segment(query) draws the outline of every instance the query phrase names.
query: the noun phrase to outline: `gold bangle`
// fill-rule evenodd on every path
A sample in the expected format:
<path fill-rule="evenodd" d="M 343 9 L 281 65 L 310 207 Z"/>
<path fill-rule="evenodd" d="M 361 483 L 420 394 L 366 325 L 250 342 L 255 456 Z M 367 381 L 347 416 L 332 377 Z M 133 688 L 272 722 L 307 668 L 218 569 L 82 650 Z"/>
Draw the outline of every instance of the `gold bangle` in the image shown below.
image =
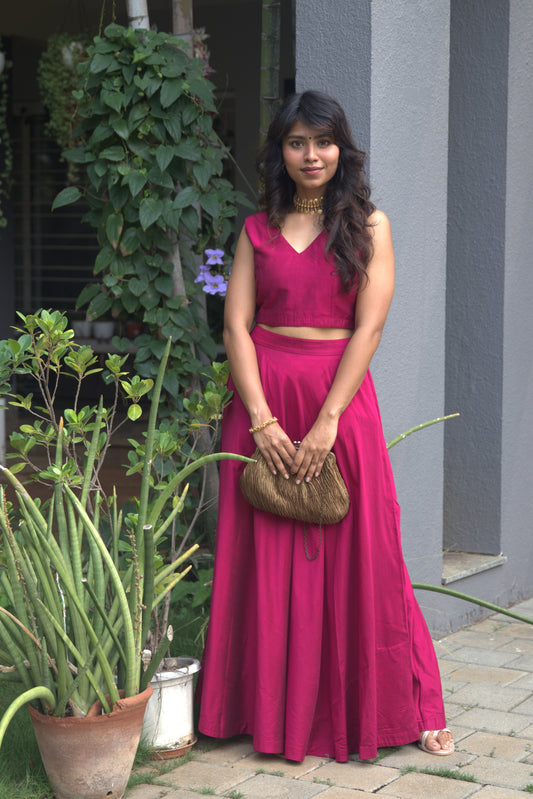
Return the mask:
<path fill-rule="evenodd" d="M 268 420 L 254 427 L 249 428 L 249 433 L 254 434 L 258 432 L 264 428 L 269 425 L 277 422 L 278 421 L 277 417 L 273 417 Z"/>

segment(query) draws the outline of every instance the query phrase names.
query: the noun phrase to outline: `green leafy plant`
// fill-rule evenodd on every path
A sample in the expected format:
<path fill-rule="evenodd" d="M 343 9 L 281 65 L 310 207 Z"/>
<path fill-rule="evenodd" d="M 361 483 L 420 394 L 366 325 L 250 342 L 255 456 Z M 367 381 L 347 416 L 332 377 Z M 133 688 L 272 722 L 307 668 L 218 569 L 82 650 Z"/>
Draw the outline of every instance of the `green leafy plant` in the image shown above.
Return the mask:
<path fill-rule="evenodd" d="M 213 452 L 219 438 L 219 428 L 223 411 L 230 400 L 231 394 L 227 389 L 229 370 L 227 362 L 214 362 L 209 366 L 203 367 L 201 374 L 204 384 L 202 390 L 196 390 L 182 401 L 187 415 L 187 424 L 180 420 L 162 420 L 157 429 L 154 442 L 153 481 L 159 488 L 165 485 L 169 473 L 188 466 L 192 462 L 203 455 Z M 171 545 L 173 553 L 182 551 L 194 529 L 196 533 L 200 515 L 205 508 L 206 490 L 206 473 L 202 472 L 201 479 L 195 485 L 195 497 L 188 496 L 185 505 L 186 513 L 180 516 L 181 530 L 172 529 Z M 130 437 L 129 466 L 128 475 L 141 471 L 144 455 L 144 442 Z"/>
<path fill-rule="evenodd" d="M 113 437 L 129 417 L 133 422 L 140 419 L 144 402 L 154 383 L 127 372 L 124 355 L 107 355 L 103 367 L 91 347 L 77 345 L 64 312 L 41 310 L 34 314 L 19 315 L 21 326 L 14 328 L 20 336 L 0 342 L 0 391 L 23 417 L 23 422 L 10 435 L 11 474 L 21 474 L 24 481 L 36 481 L 52 490 L 59 478 L 72 488 L 79 487 L 90 474 L 87 501 L 88 510 L 94 513 L 97 496 L 101 532 L 112 529 L 116 502 L 109 486 L 103 485 L 101 474 Z M 229 372 L 227 363 L 215 363 L 203 369 L 205 388 L 184 399 L 185 420 L 163 420 L 154 428 L 150 444 L 150 469 L 146 479 L 149 486 L 149 509 L 157 505 L 161 518 L 168 518 L 154 555 L 154 564 L 161 601 L 153 608 L 152 625 L 144 646 L 155 652 L 167 634 L 171 592 L 165 589 L 173 579 L 168 567 L 190 546 L 189 541 L 194 532 L 194 543 L 198 544 L 206 534 L 207 524 L 202 516 L 207 500 L 207 470 L 196 465 L 200 458 L 213 452 L 218 440 L 218 429 L 223 410 L 231 396 L 226 387 Z M 204 548 L 202 556 L 194 558 L 195 578 L 187 581 L 188 589 L 179 595 L 172 615 L 178 617 L 174 649 L 181 642 L 180 627 L 187 627 L 186 637 L 203 636 L 207 587 L 200 584 L 206 563 L 212 558 Z M 121 556 L 131 558 L 133 550 L 127 536 L 133 536 L 138 524 L 140 501 L 138 497 L 131 499 L 123 509 L 123 534 L 119 542 Z M 143 475 L 147 456 L 148 432 L 142 424 L 142 438 L 129 438 L 127 475 Z M 180 513 L 173 513 L 170 501 L 164 508 L 158 501 L 178 473 L 185 470 L 192 489 L 182 496 Z M 106 405 L 84 404 L 84 381 L 98 373 L 108 385 Z M 67 381 L 72 382 L 72 406 L 57 408 L 59 387 Z M 189 605 L 191 592 L 194 599 L 188 617 L 184 622 L 180 599 Z M 62 465 L 56 463 L 56 447 L 61 424 Z M 10 608 L 10 599 L 0 584 L 0 605 Z M 14 380 L 23 380 L 28 393 L 19 393 L 12 385 Z M 91 449 L 92 436 L 98 424 L 99 432 Z M 210 459 L 201 461 L 202 465 L 217 466 Z M 0 547 L 0 570 L 3 559 Z"/>
<path fill-rule="evenodd" d="M 61 150 L 68 150 L 77 146 L 81 141 L 73 134 L 77 123 L 77 116 L 78 101 L 72 96 L 78 81 L 77 65 L 87 58 L 87 47 L 91 42 L 88 34 L 75 35 L 67 33 L 58 33 L 50 36 L 45 49 L 40 57 L 37 72 L 38 86 L 43 103 L 48 113 L 48 120 L 45 128 L 46 132 L 57 144 Z M 77 175 L 74 165 L 70 163 L 68 173 L 69 182 L 75 181 Z"/>
<path fill-rule="evenodd" d="M 113 436 L 126 419 L 119 418 L 118 411 L 125 404 L 130 420 L 138 420 L 142 413 L 140 402 L 145 398 L 154 385 L 152 380 L 141 379 L 138 375 L 131 376 L 124 368 L 127 357 L 111 354 L 105 358 L 105 371 L 99 364 L 98 357 L 91 347 L 75 345 L 73 330 L 68 327 L 68 319 L 64 313 L 42 309 L 34 314 L 18 314 L 22 326 L 13 328 L 20 336 L 0 342 L 0 394 L 10 398 L 10 403 L 31 420 L 9 435 L 12 452 L 8 457 L 16 461 L 10 470 L 14 475 L 29 466 L 30 477 L 52 485 L 58 476 L 54 453 L 61 425 L 63 455 L 62 472 L 63 480 L 68 477 L 71 485 L 80 484 L 88 471 L 91 475 L 90 491 L 97 489 L 103 492 L 99 477 L 100 471 Z M 102 373 L 111 388 L 110 404 L 105 408 L 102 399 L 101 407 L 82 405 L 83 384 L 90 375 Z M 58 410 L 57 400 L 60 383 L 64 380 L 71 380 L 73 400 L 72 407 Z M 98 413 L 101 427 L 95 443 L 94 463 L 88 463 L 89 445 L 92 439 Z M 24 380 L 34 391 L 24 394 L 13 391 L 12 381 L 14 377 Z M 36 453 L 44 453 L 45 467 L 38 466 L 34 457 Z"/>
<path fill-rule="evenodd" d="M 33 314 L 18 314 L 21 325 L 14 328 L 19 337 L 0 341 L 0 394 L 9 398 L 9 404 L 17 409 L 25 421 L 10 436 L 11 453 L 7 457 L 14 461 L 10 472 L 17 474 L 24 469 L 27 478 L 52 485 L 57 477 L 54 453 L 61 419 L 63 427 L 63 476 L 69 478 L 71 485 L 80 484 L 88 469 L 89 444 L 99 406 L 84 404 L 84 384 L 87 379 L 99 374 L 107 385 L 107 404 L 102 406 L 101 430 L 96 443 L 95 462 L 90 465 L 91 477 L 90 491 L 97 488 L 106 499 L 105 510 L 111 505 L 98 477 L 113 437 L 127 420 L 140 420 L 143 405 L 153 388 L 153 381 L 130 373 L 126 367 L 127 356 L 109 354 L 101 360 L 91 347 L 77 345 L 65 313 L 43 309 Z M 218 435 L 218 426 L 224 408 L 231 396 L 226 387 L 228 372 L 227 363 L 215 363 L 202 369 L 205 387 L 190 394 L 183 402 L 187 417 L 186 422 L 166 420 L 154 430 L 151 487 L 157 492 L 168 484 L 169 476 L 214 448 Z M 142 473 L 146 444 L 131 438 L 128 474 Z M 67 380 L 71 386 L 72 406 L 58 408 L 58 391 Z M 209 450 L 198 451 L 198 440 L 205 430 L 209 430 Z M 30 392 L 17 392 L 17 380 Z M 194 526 L 197 516 L 190 521 Z"/>
<path fill-rule="evenodd" d="M 158 547 L 170 523 L 182 511 L 188 476 L 206 463 L 223 458 L 247 459 L 226 453 L 206 455 L 170 476 L 150 503 L 151 475 L 158 406 L 171 342 L 167 343 L 152 392 L 135 525 L 124 531 L 122 515 L 114 501 L 110 505 L 109 524 L 110 541 L 106 541 L 100 531 L 102 509 L 105 499 L 94 478 L 96 456 L 105 432 L 104 409 L 101 398 L 84 444 L 87 449 L 80 483 L 74 468 L 67 467 L 65 426 L 59 418 L 53 460 L 46 476 L 52 483 L 49 506 L 33 499 L 14 473 L 1 467 L 18 507 L 17 515 L 4 487 L 0 490 L 0 536 L 6 564 L 0 579 L 13 611 L 0 607 L 0 671 L 3 679 L 18 679 L 23 690 L 7 709 L 0 723 L 0 745 L 10 720 L 23 703 L 40 701 L 43 712 L 60 716 L 67 714 L 83 716 L 97 697 L 107 713 L 117 700 L 119 687 L 130 697 L 146 687 L 168 647 L 168 640 L 161 644 L 144 673 L 141 666 L 141 653 L 150 629 L 152 613 L 187 571 L 176 572 L 198 546 L 194 545 L 170 563 L 157 569 Z M 27 349 L 33 357 L 21 367 L 39 373 L 44 363 L 57 376 L 72 331 L 63 330 L 63 315 L 46 312 L 24 318 L 26 329 L 16 343 L 1 347 L 1 371 L 5 380 L 10 357 L 18 358 Z M 125 555 L 121 546 L 122 536 L 129 543 Z M 51 345 L 49 337 L 52 329 L 55 333 Z M 33 428 L 26 433 L 32 439 Z"/>
<path fill-rule="evenodd" d="M 232 234 L 237 202 L 250 204 L 222 175 L 225 151 L 213 127 L 216 110 L 213 85 L 206 77 L 203 59 L 189 57 L 179 40 L 161 32 L 127 29 L 112 23 L 88 48 L 89 59 L 80 67 L 80 87 L 74 92 L 80 123 L 75 135 L 81 135 L 83 144 L 64 153 L 71 162 L 85 165 L 87 180 L 84 186 L 66 188 L 56 197 L 53 208 L 75 201 L 84 193 L 90 209 L 85 218 L 95 229 L 100 247 L 94 270 L 98 281 L 86 287 L 79 299 L 79 306 L 87 305 L 89 315 L 97 319 L 110 311 L 119 321 L 134 317 L 143 323 L 144 332 L 136 338 L 135 370 L 143 377 L 152 378 L 168 337 L 173 341 L 163 387 L 167 404 L 180 411 L 183 390 L 195 385 L 202 351 L 210 360 L 215 357 L 215 346 L 202 310 L 204 295 L 195 284 L 196 256 L 210 246 L 223 247 Z M 121 349 L 129 342 L 115 338 L 114 344 Z"/>

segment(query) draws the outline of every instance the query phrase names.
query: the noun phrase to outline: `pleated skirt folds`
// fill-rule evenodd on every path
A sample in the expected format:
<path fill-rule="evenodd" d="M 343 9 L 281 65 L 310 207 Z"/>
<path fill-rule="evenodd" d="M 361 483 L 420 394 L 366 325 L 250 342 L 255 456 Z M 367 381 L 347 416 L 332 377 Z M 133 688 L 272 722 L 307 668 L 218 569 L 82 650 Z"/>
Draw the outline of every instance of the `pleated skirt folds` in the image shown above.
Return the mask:
<path fill-rule="evenodd" d="M 265 753 L 280 753 L 290 760 L 302 761 L 307 754 L 332 757 L 342 762 L 355 752 L 363 759 L 376 757 L 378 747 L 404 744 L 416 740 L 421 730 L 445 727 L 439 672 L 431 638 L 413 592 L 403 558 L 400 537 L 400 512 L 372 379 L 369 372 L 340 420 L 337 439 L 333 448 L 352 501 L 348 515 L 339 523 L 318 528 L 253 509 L 241 495 L 239 479 L 245 464 L 235 461 L 220 462 L 220 493 L 211 612 L 197 695 L 201 703 L 199 728 L 204 734 L 224 739 L 243 732 L 252 735 L 254 748 Z M 313 424 L 329 390 L 348 340 L 307 340 L 277 335 L 256 326 L 252 333 L 264 390 L 272 412 L 292 440 L 302 440 Z M 251 455 L 255 448 L 247 412 L 236 391 L 223 419 L 221 450 Z M 314 561 L 306 556 L 305 542 L 310 555 L 320 552 Z"/>

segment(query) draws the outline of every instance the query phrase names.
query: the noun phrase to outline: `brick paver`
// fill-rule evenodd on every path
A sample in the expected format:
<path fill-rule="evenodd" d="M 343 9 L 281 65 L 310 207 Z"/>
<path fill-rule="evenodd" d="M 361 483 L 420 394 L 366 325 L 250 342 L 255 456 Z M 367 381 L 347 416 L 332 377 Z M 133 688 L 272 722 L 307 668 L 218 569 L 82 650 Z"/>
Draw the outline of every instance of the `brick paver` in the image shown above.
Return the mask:
<path fill-rule="evenodd" d="M 509 761 L 518 761 L 522 760 L 530 755 L 533 748 L 532 742 L 528 741 L 523 738 L 519 738 L 482 732 L 475 732 L 456 744 L 460 750 L 479 755 L 491 757 L 502 758 Z"/>
<path fill-rule="evenodd" d="M 533 769 L 531 764 L 505 760 L 501 758 L 481 757 L 469 764 L 466 770 L 476 778 L 478 782 L 489 782 L 493 785 L 523 790 L 528 785 L 533 784 Z"/>
<path fill-rule="evenodd" d="M 358 789 L 369 792 L 374 792 L 386 785 L 398 776 L 391 769 L 378 765 L 372 765 L 357 761 L 350 761 L 346 763 L 340 763 L 330 762 L 303 776 L 302 780 L 320 781 L 325 784 L 333 783 L 335 786 L 347 788 Z"/>
<path fill-rule="evenodd" d="M 531 662 L 527 661 L 528 665 L 518 665 L 519 656 L 515 653 L 504 652 L 492 649 L 488 644 L 486 648 L 469 646 L 462 646 L 452 651 L 445 658 L 455 661 L 471 664 L 477 664 L 486 666 L 501 667 L 509 664 L 514 661 L 516 662 L 516 667 L 525 671 L 533 671 L 533 657 L 531 657 Z M 530 656 L 522 656 L 526 658 Z"/>
<path fill-rule="evenodd" d="M 494 685 L 506 685 L 513 684 L 522 678 L 533 677 L 525 671 L 515 669 L 476 665 L 472 664 L 461 665 L 457 663 L 453 664 L 447 660 L 442 662 L 449 666 L 454 665 L 457 667 L 450 673 L 450 677 L 458 681 L 473 683 L 485 682 Z"/>
<path fill-rule="evenodd" d="M 363 791 L 339 787 L 330 787 L 319 795 L 319 799 L 368 799 L 370 793 Z"/>
<path fill-rule="evenodd" d="M 438 776 L 415 773 L 408 773 L 398 778 L 398 779 L 376 793 L 375 796 L 393 796 L 399 799 L 428 799 L 428 797 L 436 797 L 442 799 L 468 799 L 475 791 L 477 787 L 474 783 L 453 779 L 448 779 Z"/>
<path fill-rule="evenodd" d="M 172 786 L 189 789 L 200 790 L 211 788 L 220 793 L 233 789 L 246 779 L 256 774 L 252 769 L 237 768 L 233 765 L 221 766 L 193 760 L 164 775 L 164 781 Z"/>
<path fill-rule="evenodd" d="M 161 787 L 152 785 L 145 784 L 143 785 L 139 785 L 128 791 L 127 795 L 128 799 L 159 799 L 161 795 L 162 789 Z"/>
<path fill-rule="evenodd" d="M 504 789 L 499 787 L 485 786 L 479 792 L 475 794 L 475 799 L 524 799 L 528 795 L 522 792 L 511 789 Z"/>
<path fill-rule="evenodd" d="M 260 774 L 248 780 L 243 784 L 239 786 L 239 793 L 242 793 L 246 799 L 276 799 L 280 798 L 287 799 L 306 799 L 323 793 L 326 786 L 319 784 L 314 784 L 290 778 L 280 777 L 264 774 Z"/>
<path fill-rule="evenodd" d="M 527 727 L 532 720 L 531 716 L 523 715 L 517 713 L 492 710 L 484 708 L 476 708 L 467 710 L 457 717 L 457 721 L 459 724 L 471 727 L 475 729 L 505 734 L 506 735 L 514 735 L 519 733 Z"/>
<path fill-rule="evenodd" d="M 282 756 L 261 754 L 253 750 L 250 737 L 240 736 L 229 741 L 214 742 L 201 737 L 193 752 L 193 759 L 181 765 L 167 761 L 137 770 L 136 775 L 146 774 L 151 783 L 141 784 L 127 792 L 126 799 L 196 799 L 203 794 L 250 799 L 305 799 L 316 796 L 322 799 L 359 799 L 382 796 L 388 799 L 426 799 L 433 796 L 448 799 L 526 799 L 525 787 L 533 784 L 533 626 L 514 621 L 500 614 L 494 615 L 435 643 L 440 666 L 448 721 L 456 741 L 456 753 L 446 757 L 434 757 L 423 752 L 413 744 L 394 749 L 381 749 L 376 763 L 360 762 L 355 755 L 348 763 L 340 764 L 326 758 L 308 757 L 301 763 L 286 761 Z M 533 618 L 532 599 L 514 607 L 518 612 Z M 459 778 L 470 774 L 476 781 L 472 782 Z M 459 779 L 451 779 L 446 772 L 456 775 Z"/>
<path fill-rule="evenodd" d="M 512 666 L 513 668 L 529 672 L 533 672 L 533 654 L 530 653 L 519 655 L 515 653 L 506 653 L 500 652 L 500 654 L 514 658 L 512 662 Z"/>
<path fill-rule="evenodd" d="M 283 772 L 283 776 L 300 777 L 312 771 L 325 763 L 330 762 L 328 758 L 321 758 L 313 756 L 309 756 L 302 762 L 289 761 L 279 755 L 270 755 L 256 752 L 252 750 L 252 754 L 244 761 L 257 770 L 272 771 L 279 771 Z"/>
<path fill-rule="evenodd" d="M 496 692 L 493 686 L 485 684 L 475 684 L 469 683 L 453 692 L 451 696 L 453 703 L 462 705 L 475 706 L 504 711 L 515 710 L 519 713 L 525 712 L 520 709 L 520 704 L 526 701 L 532 702 L 531 698 L 531 691 L 523 688 L 507 687 L 500 686 Z M 529 709 L 527 709 L 525 714 L 529 713 Z"/>

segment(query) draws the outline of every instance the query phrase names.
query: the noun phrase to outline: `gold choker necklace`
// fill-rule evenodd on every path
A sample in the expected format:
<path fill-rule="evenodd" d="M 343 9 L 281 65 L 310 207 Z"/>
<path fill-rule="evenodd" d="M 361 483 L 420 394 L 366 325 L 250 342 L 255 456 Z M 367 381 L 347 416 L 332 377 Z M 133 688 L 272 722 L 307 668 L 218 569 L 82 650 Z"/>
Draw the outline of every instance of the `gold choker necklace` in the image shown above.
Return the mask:
<path fill-rule="evenodd" d="M 315 199 L 304 199 L 294 194 L 293 203 L 296 212 L 313 215 L 322 213 L 324 209 L 324 202 L 323 197 Z"/>

